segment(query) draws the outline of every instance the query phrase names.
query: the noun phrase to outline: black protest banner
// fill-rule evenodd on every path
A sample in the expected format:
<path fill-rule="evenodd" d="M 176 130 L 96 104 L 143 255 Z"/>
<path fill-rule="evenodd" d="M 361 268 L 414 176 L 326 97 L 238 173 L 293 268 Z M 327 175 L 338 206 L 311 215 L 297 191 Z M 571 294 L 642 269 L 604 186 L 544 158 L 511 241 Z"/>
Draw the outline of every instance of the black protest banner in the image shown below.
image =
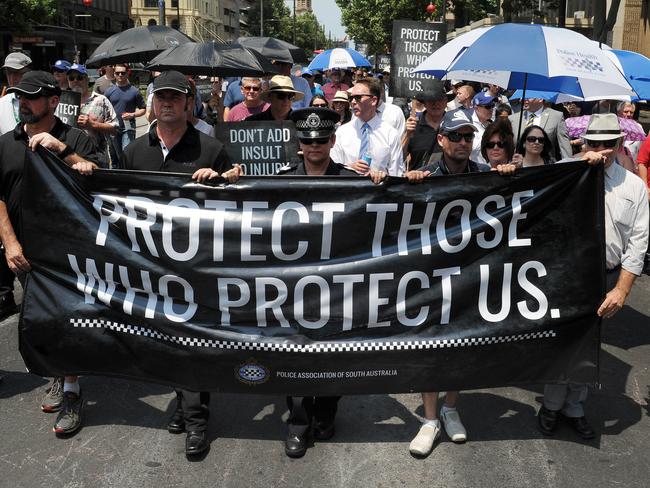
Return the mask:
<path fill-rule="evenodd" d="M 61 94 L 58 106 L 55 111 L 55 115 L 61 119 L 65 123 L 73 127 L 77 127 L 77 119 L 80 114 L 81 94 L 77 92 L 69 90 L 64 90 Z"/>
<path fill-rule="evenodd" d="M 286 164 L 297 160 L 298 156 L 297 139 L 295 133 L 295 124 L 291 121 L 247 121 L 215 125 L 215 136 L 223 143 L 232 162 L 241 164 L 246 175 L 257 176 L 275 175 L 277 170 Z"/>
<path fill-rule="evenodd" d="M 23 249 L 33 268 L 27 282 L 20 328 L 20 348 L 29 370 L 41 375 L 100 374 L 147 380 L 198 390 L 300 394 L 329 394 L 456 390 L 568 379 L 583 382 L 596 381 L 600 322 L 595 313 L 604 292 L 603 171 L 577 162 L 523 170 L 515 177 L 503 177 L 494 172 L 434 178 L 416 186 L 395 178 L 377 186 L 364 178 L 246 177 L 237 184 L 199 185 L 187 175 L 123 171 L 98 171 L 91 177 L 80 178 L 51 155 L 46 162 L 32 153 L 23 178 L 33 197 L 23 201 Z"/>
<path fill-rule="evenodd" d="M 391 58 L 391 54 L 379 54 L 375 55 L 372 55 L 367 58 L 371 64 L 376 72 L 380 73 L 387 69 L 390 69 Z"/>
<path fill-rule="evenodd" d="M 426 80 L 434 79 L 429 74 L 415 73 L 411 71 L 436 50 L 446 43 L 446 24 L 441 22 L 432 23 L 406 20 L 395 20 L 393 24 L 391 58 L 391 80 L 389 88 L 389 95 L 395 97 L 405 97 L 412 98 L 417 96 L 426 87 Z"/>

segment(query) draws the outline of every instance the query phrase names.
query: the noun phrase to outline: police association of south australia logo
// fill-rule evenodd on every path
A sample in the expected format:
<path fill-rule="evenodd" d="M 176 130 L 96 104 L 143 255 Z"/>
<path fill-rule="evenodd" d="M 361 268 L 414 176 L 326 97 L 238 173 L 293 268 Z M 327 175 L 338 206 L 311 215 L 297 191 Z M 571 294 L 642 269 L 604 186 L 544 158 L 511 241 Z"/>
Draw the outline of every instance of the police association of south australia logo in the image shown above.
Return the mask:
<path fill-rule="evenodd" d="M 235 377 L 241 382 L 250 385 L 254 385 L 261 384 L 267 381 L 270 377 L 268 369 L 264 366 L 260 364 L 254 359 L 251 358 L 244 363 L 235 368 Z"/>

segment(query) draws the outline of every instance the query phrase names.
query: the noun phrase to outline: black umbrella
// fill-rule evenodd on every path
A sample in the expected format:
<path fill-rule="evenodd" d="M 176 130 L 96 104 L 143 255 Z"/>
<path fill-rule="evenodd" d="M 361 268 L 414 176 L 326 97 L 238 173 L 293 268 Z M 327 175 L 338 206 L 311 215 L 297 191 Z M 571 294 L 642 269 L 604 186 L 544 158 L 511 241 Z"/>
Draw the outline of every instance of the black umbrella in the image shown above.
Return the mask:
<path fill-rule="evenodd" d="M 148 64 L 147 68 L 155 71 L 176 70 L 185 74 L 219 76 L 261 76 L 268 73 L 278 72 L 269 60 L 256 51 L 241 46 L 237 44 L 223 44 L 214 42 L 198 43 L 191 42 L 165 50 L 157 56 Z"/>
<path fill-rule="evenodd" d="M 121 63 L 148 62 L 159 53 L 171 47 L 180 45 L 193 40 L 178 30 L 165 26 L 154 25 L 131 28 L 119 33 L 115 34 L 104 41 L 93 53 L 86 62 L 86 67 L 97 67 L 108 64 Z"/>
<path fill-rule="evenodd" d="M 236 41 L 242 46 L 253 49 L 270 59 L 286 63 L 308 63 L 307 55 L 303 49 L 287 42 L 271 37 L 241 37 Z"/>

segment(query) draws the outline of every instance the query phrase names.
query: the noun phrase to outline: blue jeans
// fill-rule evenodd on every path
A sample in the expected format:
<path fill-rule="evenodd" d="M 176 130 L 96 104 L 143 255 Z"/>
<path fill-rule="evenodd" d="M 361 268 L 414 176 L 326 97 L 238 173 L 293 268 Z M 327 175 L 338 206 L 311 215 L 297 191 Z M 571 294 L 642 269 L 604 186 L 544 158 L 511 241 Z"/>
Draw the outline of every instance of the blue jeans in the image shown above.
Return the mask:
<path fill-rule="evenodd" d="M 122 149 L 124 150 L 129 144 L 135 140 L 136 136 L 136 130 L 134 129 L 129 128 L 125 128 L 120 130 Z"/>

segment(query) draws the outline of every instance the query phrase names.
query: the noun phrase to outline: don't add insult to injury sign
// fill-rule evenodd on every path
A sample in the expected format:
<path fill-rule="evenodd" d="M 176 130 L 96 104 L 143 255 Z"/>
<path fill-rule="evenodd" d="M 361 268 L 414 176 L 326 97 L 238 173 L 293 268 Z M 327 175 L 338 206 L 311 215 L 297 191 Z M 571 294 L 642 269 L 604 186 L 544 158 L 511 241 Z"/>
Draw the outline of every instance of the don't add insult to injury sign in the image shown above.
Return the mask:
<path fill-rule="evenodd" d="M 112 375 L 200 390 L 286 394 L 333 394 L 457 390 L 567 379 L 588 382 L 596 381 L 600 323 L 595 313 L 604 291 L 603 169 L 574 163 L 522 170 L 516 177 L 502 177 L 495 172 L 434 178 L 415 186 L 395 177 L 378 186 L 364 178 L 246 177 L 237 184 L 196 184 L 189 175 L 100 170 L 90 177 L 79 176 L 42 149 L 25 164 L 25 183 L 34 197 L 24 201 L 23 247 L 33 269 L 28 278 L 20 330 L 20 349 L 30 370 L 40 375 L 85 374 Z"/>

